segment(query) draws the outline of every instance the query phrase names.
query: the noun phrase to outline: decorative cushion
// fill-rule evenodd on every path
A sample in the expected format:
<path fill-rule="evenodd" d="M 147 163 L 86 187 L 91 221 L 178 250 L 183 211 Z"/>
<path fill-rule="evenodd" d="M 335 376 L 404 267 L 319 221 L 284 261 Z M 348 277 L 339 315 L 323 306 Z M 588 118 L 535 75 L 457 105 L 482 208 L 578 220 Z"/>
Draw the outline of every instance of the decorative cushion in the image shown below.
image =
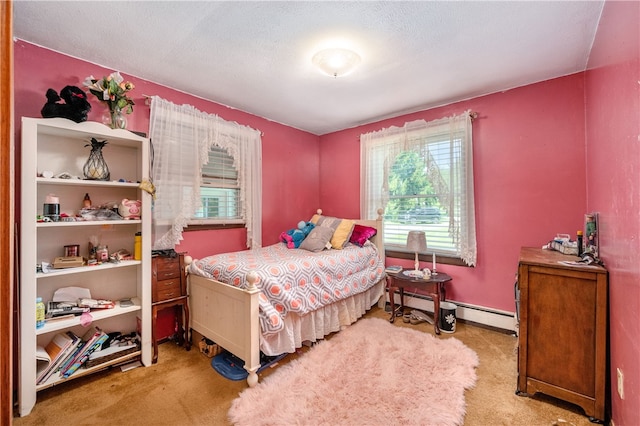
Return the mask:
<path fill-rule="evenodd" d="M 342 219 L 340 223 L 333 234 L 331 241 L 332 248 L 337 249 L 342 249 L 347 242 L 348 242 L 353 230 L 355 223 L 355 221 L 347 219 Z"/>
<path fill-rule="evenodd" d="M 377 230 L 375 228 L 357 224 L 355 224 L 353 231 L 349 240 L 352 243 L 357 245 L 361 247 L 371 238 L 377 234 Z"/>
<path fill-rule="evenodd" d="M 302 242 L 298 248 L 314 252 L 317 252 L 322 250 L 328 246 L 334 231 L 330 227 L 316 226 Z"/>
<path fill-rule="evenodd" d="M 315 214 L 310 221 L 318 226 L 331 227 L 334 232 L 331 239 L 331 246 L 335 249 L 342 249 L 348 241 L 354 226 L 355 222 L 351 220 Z"/>
<path fill-rule="evenodd" d="M 326 216 L 320 216 L 316 224 L 316 226 L 321 226 L 330 228 L 334 231 L 337 229 L 340 224 L 342 220 L 342 219 L 334 217 Z"/>

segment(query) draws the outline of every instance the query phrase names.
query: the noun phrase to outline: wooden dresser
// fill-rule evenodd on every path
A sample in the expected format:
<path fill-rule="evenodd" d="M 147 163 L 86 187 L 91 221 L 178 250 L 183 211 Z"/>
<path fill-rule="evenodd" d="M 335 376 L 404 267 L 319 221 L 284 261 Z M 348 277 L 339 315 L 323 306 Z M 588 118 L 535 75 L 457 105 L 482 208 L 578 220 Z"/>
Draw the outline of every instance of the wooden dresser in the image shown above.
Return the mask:
<path fill-rule="evenodd" d="M 156 324 L 159 310 L 170 308 L 175 308 L 178 327 L 177 336 L 180 344 L 183 344 L 186 350 L 190 350 L 190 340 L 187 334 L 189 329 L 189 314 L 187 289 L 185 271 L 184 254 L 179 254 L 175 257 L 155 256 L 152 259 L 152 331 L 153 353 L 152 362 L 156 364 L 158 356 L 158 349 L 156 333 Z"/>
<path fill-rule="evenodd" d="M 580 260 L 577 256 L 564 255 L 558 252 L 533 248 L 521 248 L 518 273 L 520 327 L 518 351 L 518 369 L 517 394 L 530 395 L 539 392 L 573 403 L 581 407 L 594 423 L 605 421 L 605 408 L 607 365 L 607 328 L 608 284 L 606 268 L 598 267 L 567 266 L 558 262 L 567 260 L 572 261 Z"/>

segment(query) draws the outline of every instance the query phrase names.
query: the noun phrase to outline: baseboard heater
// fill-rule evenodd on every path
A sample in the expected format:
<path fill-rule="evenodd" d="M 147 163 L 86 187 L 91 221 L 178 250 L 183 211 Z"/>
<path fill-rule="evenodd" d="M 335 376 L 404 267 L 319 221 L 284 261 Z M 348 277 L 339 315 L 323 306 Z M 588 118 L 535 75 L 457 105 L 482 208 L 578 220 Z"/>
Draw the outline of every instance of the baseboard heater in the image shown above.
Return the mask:
<path fill-rule="evenodd" d="M 453 303 L 457 306 L 456 314 L 456 318 L 469 322 L 475 323 L 502 330 L 515 334 L 517 333 L 515 312 L 502 311 L 447 299 L 447 301 Z M 406 307 L 408 307 L 432 313 L 434 312 L 434 305 L 432 299 L 417 293 L 410 293 L 405 291 L 404 302 Z M 397 306 L 400 302 L 400 294 L 396 292 L 394 301 Z M 389 296 L 387 292 L 387 302 Z"/>

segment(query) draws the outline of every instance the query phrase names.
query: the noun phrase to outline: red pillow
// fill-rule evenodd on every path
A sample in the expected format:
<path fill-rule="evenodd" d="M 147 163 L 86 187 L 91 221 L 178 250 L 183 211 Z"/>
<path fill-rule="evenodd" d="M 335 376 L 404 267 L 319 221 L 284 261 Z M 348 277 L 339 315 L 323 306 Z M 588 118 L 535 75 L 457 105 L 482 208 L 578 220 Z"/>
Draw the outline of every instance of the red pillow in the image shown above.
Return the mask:
<path fill-rule="evenodd" d="M 366 242 L 368 240 L 377 234 L 377 230 L 375 228 L 356 224 L 354 227 L 353 231 L 349 240 L 352 243 L 362 247 Z"/>

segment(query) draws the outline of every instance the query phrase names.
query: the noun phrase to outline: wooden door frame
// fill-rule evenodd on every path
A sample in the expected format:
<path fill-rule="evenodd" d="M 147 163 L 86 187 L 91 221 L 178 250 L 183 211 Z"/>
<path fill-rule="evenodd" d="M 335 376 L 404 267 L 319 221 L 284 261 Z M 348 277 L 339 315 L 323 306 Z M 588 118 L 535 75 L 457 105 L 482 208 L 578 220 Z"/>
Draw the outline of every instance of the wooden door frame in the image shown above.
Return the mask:
<path fill-rule="evenodd" d="M 13 311 L 14 241 L 14 149 L 13 90 L 13 7 L 12 0 L 0 1 L 0 22 L 2 23 L 0 33 L 0 172 L 0 229 L 0 260 L 2 264 L 0 271 L 0 335 L 0 409 L 0 425 L 11 425 L 13 416 L 12 402 L 13 388 L 13 352 L 12 348 L 13 330 L 12 315 Z"/>

